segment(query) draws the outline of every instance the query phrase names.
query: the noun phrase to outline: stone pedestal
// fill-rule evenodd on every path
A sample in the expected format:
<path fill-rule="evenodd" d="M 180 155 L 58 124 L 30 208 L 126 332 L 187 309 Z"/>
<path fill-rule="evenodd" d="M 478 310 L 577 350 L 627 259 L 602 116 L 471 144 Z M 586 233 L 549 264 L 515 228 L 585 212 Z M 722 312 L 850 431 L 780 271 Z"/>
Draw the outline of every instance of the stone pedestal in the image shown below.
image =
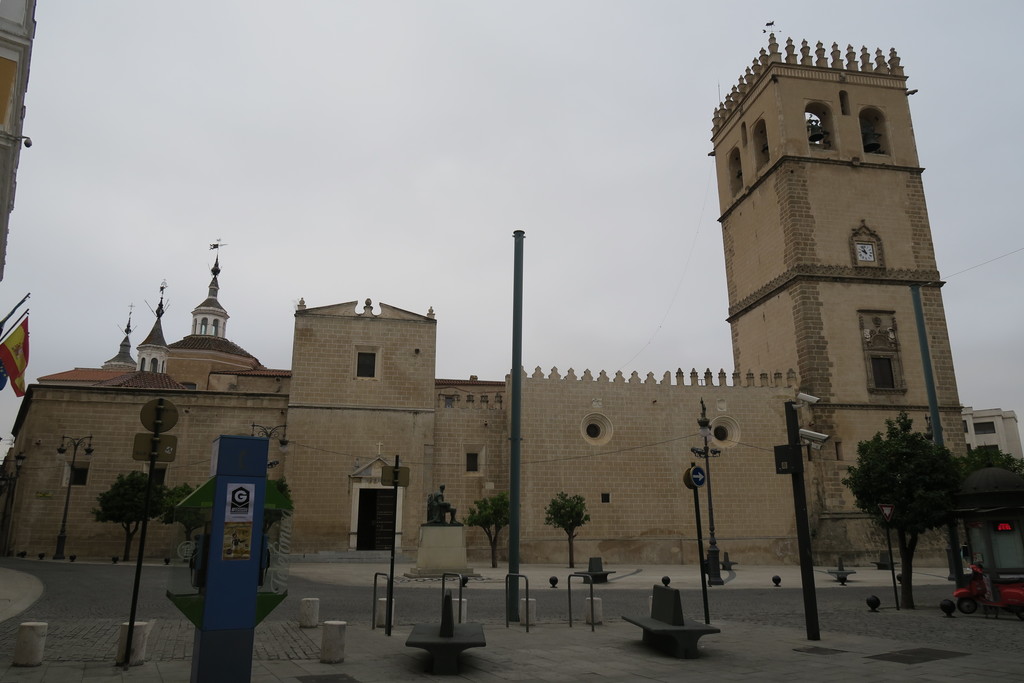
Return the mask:
<path fill-rule="evenodd" d="M 316 628 L 319 624 L 319 598 L 303 598 L 300 603 L 299 622 L 300 628 Z"/>
<path fill-rule="evenodd" d="M 347 622 L 343 621 L 332 621 L 330 620 L 323 623 L 323 628 L 321 644 L 321 654 L 320 661 L 323 663 L 339 663 L 344 661 L 345 655 L 345 641 Z"/>
<path fill-rule="evenodd" d="M 421 525 L 416 568 L 405 575 L 411 578 L 440 577 L 445 573 L 456 573 L 471 576 L 478 576 L 473 569 L 467 566 L 467 558 L 464 526 L 434 525 Z M 458 590 L 457 582 L 453 582 L 452 588 Z"/>
<path fill-rule="evenodd" d="M 19 627 L 17 634 L 12 664 L 17 667 L 33 667 L 42 665 L 48 628 L 47 622 L 22 622 Z"/>

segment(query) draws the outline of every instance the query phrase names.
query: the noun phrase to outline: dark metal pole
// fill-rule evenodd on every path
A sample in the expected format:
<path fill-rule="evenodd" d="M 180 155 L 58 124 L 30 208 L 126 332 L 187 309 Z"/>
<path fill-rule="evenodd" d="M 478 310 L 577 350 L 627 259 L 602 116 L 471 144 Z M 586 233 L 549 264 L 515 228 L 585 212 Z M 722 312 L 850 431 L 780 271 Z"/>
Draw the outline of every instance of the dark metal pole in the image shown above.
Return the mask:
<path fill-rule="evenodd" d="M 392 514 L 391 543 L 390 566 L 388 577 L 385 622 L 385 634 L 391 637 L 392 627 L 393 592 L 394 582 L 394 575 L 396 548 L 395 539 L 397 527 L 397 505 L 399 482 L 399 470 L 400 456 L 396 454 L 393 476 L 393 480 L 394 496 Z"/>
<path fill-rule="evenodd" d="M 69 509 L 71 490 L 73 484 L 74 470 L 79 445 L 88 439 L 89 443 L 85 450 L 87 456 L 92 452 L 91 445 L 91 435 L 86 437 L 74 438 L 62 436 L 61 445 L 57 451 L 62 454 L 65 452 L 64 445 L 65 441 L 71 441 L 73 448 L 73 456 L 70 466 L 64 507 L 61 525 L 58 535 L 55 552 L 53 556 L 53 560 L 61 560 L 65 559 L 66 531 Z"/>
<path fill-rule="evenodd" d="M 933 442 L 940 446 L 944 446 L 944 438 L 930 354 L 930 347 L 928 342 L 919 284 L 910 286 L 923 368 L 923 375 L 926 387 L 930 415 L 932 426 Z M 952 520 L 947 526 L 947 533 L 949 546 L 948 559 L 950 575 L 958 588 L 964 584 L 964 577 L 962 563 L 958 558 L 959 542 L 956 521 Z"/>
<path fill-rule="evenodd" d="M 885 526 L 886 530 L 887 544 L 889 554 L 890 566 L 895 605 L 898 612 L 900 609 L 900 600 L 897 587 L 897 580 L 895 570 L 895 563 L 892 551 L 891 532 L 888 522 Z"/>
<path fill-rule="evenodd" d="M 159 398 L 155 409 L 154 428 L 151 440 L 149 460 L 149 471 L 144 499 L 143 514 L 134 581 L 128 629 L 126 636 L 126 641 L 123 666 L 126 671 L 130 668 L 133 636 L 144 555 L 154 470 L 160 444 L 160 434 L 163 426 L 164 398 Z"/>
<path fill-rule="evenodd" d="M 513 232 L 514 242 L 514 265 L 512 343 L 510 438 L 510 480 L 509 485 L 510 499 L 509 538 L 509 574 L 515 575 L 520 573 L 520 496 L 522 372 L 522 326 L 523 304 L 523 244 L 526 233 L 520 229 Z M 519 621 L 519 597 L 518 582 L 512 582 L 507 593 L 507 601 L 506 610 L 509 621 Z"/>
<path fill-rule="evenodd" d="M 800 445 L 799 422 L 794 401 L 786 401 L 785 410 L 787 426 L 787 438 L 789 445 L 797 447 L 793 450 L 801 450 L 801 463 L 791 471 L 795 512 L 806 628 L 808 640 L 820 641 L 820 633 L 813 570 L 813 563 L 803 471 L 802 452 Z"/>
<path fill-rule="evenodd" d="M 724 581 L 721 577 L 719 557 L 720 553 L 715 534 L 715 527 L 713 507 L 712 484 L 710 470 L 711 449 L 709 447 L 708 438 L 711 434 L 710 421 L 706 416 L 706 407 L 702 398 L 701 400 L 701 416 L 698 420 L 699 432 L 703 438 L 704 446 L 700 456 L 705 460 L 706 475 L 707 479 L 706 483 L 709 513 L 709 544 L 706 561 L 707 565 L 708 583 L 713 586 L 718 585 L 724 585 Z"/>
<path fill-rule="evenodd" d="M 700 509 L 699 492 L 698 487 L 693 487 L 695 518 L 699 555 L 699 559 L 701 582 L 705 623 L 710 625 L 708 594 L 706 575 L 706 570 L 704 560 L 704 550 Z M 691 462 L 691 470 L 695 465 Z"/>

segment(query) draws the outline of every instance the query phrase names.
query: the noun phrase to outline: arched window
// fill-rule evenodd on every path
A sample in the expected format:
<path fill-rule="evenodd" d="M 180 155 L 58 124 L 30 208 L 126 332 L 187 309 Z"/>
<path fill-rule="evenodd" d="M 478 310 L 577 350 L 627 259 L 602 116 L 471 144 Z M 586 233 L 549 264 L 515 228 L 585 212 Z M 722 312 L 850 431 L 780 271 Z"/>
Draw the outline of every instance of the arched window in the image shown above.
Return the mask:
<path fill-rule="evenodd" d="M 875 154 L 888 154 L 889 147 L 886 132 L 885 118 L 879 110 L 872 108 L 862 110 L 859 117 L 863 149 L 864 153 Z"/>
<path fill-rule="evenodd" d="M 739 148 L 735 148 L 729 153 L 728 162 L 730 187 L 733 195 L 737 194 L 742 190 L 744 185 L 743 180 L 743 173 Z"/>
<path fill-rule="evenodd" d="M 832 119 L 829 108 L 820 102 L 812 102 L 805 107 L 805 123 L 808 142 L 811 149 L 821 149 L 828 150 L 833 148 L 834 140 L 834 131 Z"/>
<path fill-rule="evenodd" d="M 754 154 L 756 160 L 758 171 L 770 161 L 770 149 L 766 129 L 765 120 L 761 119 L 755 123 L 753 130 Z"/>
<path fill-rule="evenodd" d="M 213 319 L 212 329 L 212 333 L 215 337 L 219 336 L 218 331 L 219 333 L 219 319 Z"/>
<path fill-rule="evenodd" d="M 158 361 L 155 357 L 150 360 L 150 371 L 154 373 L 160 372 L 159 371 Z"/>
<path fill-rule="evenodd" d="M 193 325 L 192 334 L 197 334 L 198 330 L 198 320 L 194 319 L 193 321 Z"/>
<path fill-rule="evenodd" d="M 199 334 L 206 335 L 208 330 L 208 318 L 202 318 L 200 325 L 200 330 Z"/>

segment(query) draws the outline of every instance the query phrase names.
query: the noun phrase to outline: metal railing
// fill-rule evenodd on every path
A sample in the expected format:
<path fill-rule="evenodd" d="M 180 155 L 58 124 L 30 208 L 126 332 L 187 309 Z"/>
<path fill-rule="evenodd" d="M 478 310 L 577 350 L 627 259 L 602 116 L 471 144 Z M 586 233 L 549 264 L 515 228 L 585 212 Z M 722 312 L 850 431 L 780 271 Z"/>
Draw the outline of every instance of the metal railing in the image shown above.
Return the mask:
<path fill-rule="evenodd" d="M 445 583 L 447 577 L 457 577 L 459 582 L 458 603 L 458 614 L 457 623 L 462 623 L 463 589 L 468 584 L 468 577 L 460 573 L 448 572 L 442 573 L 441 591 L 442 595 L 441 597 L 442 611 L 444 607 Z"/>
<path fill-rule="evenodd" d="M 374 574 L 373 591 L 373 606 L 371 614 L 371 630 L 375 630 L 376 626 L 377 596 L 378 578 L 383 577 L 390 582 L 390 575 L 383 572 L 377 572 Z M 386 608 L 391 607 L 388 604 Z"/>
<path fill-rule="evenodd" d="M 508 607 L 509 597 L 509 583 L 511 578 L 516 577 L 518 587 L 518 580 L 521 579 L 525 581 L 525 595 L 526 615 L 525 620 L 526 632 L 529 633 L 529 609 L 530 605 L 529 598 L 529 579 L 525 574 L 507 574 L 505 578 L 506 627 L 509 628 L 509 611 Z"/>
<path fill-rule="evenodd" d="M 595 618 L 594 586 L 592 578 L 588 573 L 581 573 L 577 572 L 569 575 L 567 579 L 567 588 L 569 615 L 569 626 L 571 629 L 573 625 L 572 610 L 571 587 L 573 577 L 578 577 L 582 579 L 584 583 L 590 585 L 590 604 L 591 616 L 590 620 L 592 628 L 592 632 L 595 631 Z"/>

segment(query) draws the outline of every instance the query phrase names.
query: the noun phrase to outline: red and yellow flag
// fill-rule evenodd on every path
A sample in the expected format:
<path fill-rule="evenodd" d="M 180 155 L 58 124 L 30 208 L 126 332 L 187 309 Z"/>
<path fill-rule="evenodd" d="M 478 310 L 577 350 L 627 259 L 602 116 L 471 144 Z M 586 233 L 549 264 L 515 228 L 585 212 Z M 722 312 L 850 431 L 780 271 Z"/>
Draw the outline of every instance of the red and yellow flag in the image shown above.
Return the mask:
<path fill-rule="evenodd" d="M 11 385 L 17 396 L 22 397 L 25 392 L 25 381 L 24 374 L 29 358 L 29 342 L 28 319 L 27 316 L 0 345 L 0 362 L 11 381 Z"/>

